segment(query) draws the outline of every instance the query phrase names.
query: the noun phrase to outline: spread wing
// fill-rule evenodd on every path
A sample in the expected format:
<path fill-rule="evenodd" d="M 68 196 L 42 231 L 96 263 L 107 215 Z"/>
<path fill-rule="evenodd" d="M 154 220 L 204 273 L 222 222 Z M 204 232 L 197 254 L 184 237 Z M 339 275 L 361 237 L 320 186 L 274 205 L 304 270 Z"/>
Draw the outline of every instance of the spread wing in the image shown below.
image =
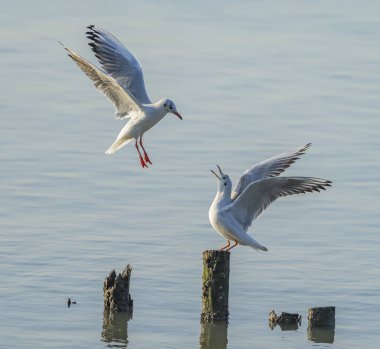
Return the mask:
<path fill-rule="evenodd" d="M 327 180 L 310 177 L 271 177 L 251 183 L 236 200 L 226 207 L 226 210 L 229 210 L 245 230 L 251 225 L 253 220 L 260 216 L 261 213 L 273 202 L 279 197 L 302 193 L 319 191 L 331 186 L 331 182 Z"/>
<path fill-rule="evenodd" d="M 92 50 L 95 54 L 105 72 L 114 78 L 125 90 L 131 94 L 141 103 L 151 103 L 151 102 L 146 92 L 143 75 L 142 68 L 137 59 L 128 51 L 124 45 L 111 34 L 105 30 L 92 25 L 87 27 L 90 31 L 86 32 L 87 38 L 91 40 L 89 44 Z"/>
<path fill-rule="evenodd" d="M 273 157 L 266 160 L 255 165 L 251 168 L 246 170 L 240 178 L 232 191 L 231 195 L 231 199 L 234 201 L 252 182 L 270 177 L 278 176 L 283 172 L 301 156 L 311 146 L 311 142 L 299 148 L 293 149 L 289 151 Z"/>
<path fill-rule="evenodd" d="M 68 55 L 80 68 L 94 83 L 95 87 L 107 97 L 109 98 L 116 108 L 117 111 L 116 116 L 122 118 L 132 111 L 142 111 L 142 108 L 139 102 L 119 85 L 115 79 L 100 70 L 72 50 L 66 47 L 62 44 L 66 51 L 68 51 Z"/>

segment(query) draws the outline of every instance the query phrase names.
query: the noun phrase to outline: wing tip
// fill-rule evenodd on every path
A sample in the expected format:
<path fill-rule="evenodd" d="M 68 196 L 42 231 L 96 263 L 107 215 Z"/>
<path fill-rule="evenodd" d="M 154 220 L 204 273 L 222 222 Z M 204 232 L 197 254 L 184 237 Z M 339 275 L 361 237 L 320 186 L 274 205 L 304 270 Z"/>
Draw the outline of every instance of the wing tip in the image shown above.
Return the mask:
<path fill-rule="evenodd" d="M 58 39 L 57 42 L 66 50 L 67 50 L 66 46 L 60 41 Z"/>
<path fill-rule="evenodd" d="M 299 148 L 300 149 L 296 152 L 296 156 L 303 155 L 305 154 L 306 150 L 310 148 L 312 144 L 311 142 L 310 142 L 306 144 Z M 299 158 L 295 159 L 296 160 Z"/>

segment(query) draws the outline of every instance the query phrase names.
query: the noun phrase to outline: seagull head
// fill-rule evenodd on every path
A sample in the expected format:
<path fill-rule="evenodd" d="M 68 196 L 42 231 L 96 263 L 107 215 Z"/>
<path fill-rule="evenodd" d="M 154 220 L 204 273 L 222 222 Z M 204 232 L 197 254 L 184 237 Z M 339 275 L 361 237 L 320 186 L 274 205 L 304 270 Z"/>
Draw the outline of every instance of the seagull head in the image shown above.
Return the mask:
<path fill-rule="evenodd" d="M 215 165 L 218 167 L 219 173 L 221 175 L 219 175 L 215 172 L 212 169 L 211 171 L 216 177 L 217 178 L 218 186 L 218 190 L 221 192 L 225 192 L 226 190 L 230 192 L 232 187 L 232 183 L 228 175 L 224 174 L 219 165 Z"/>
<path fill-rule="evenodd" d="M 170 113 L 175 114 L 178 118 L 182 120 L 182 116 L 180 114 L 177 110 L 175 105 L 174 102 L 169 99 L 165 99 L 161 101 L 161 104 L 163 108 L 166 112 L 166 113 Z"/>

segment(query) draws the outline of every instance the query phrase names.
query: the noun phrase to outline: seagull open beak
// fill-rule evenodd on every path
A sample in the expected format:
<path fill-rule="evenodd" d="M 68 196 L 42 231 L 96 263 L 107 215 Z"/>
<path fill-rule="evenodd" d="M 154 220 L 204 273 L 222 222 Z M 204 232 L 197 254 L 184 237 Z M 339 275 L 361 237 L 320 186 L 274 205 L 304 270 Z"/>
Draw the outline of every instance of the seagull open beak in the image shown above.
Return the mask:
<path fill-rule="evenodd" d="M 221 178 L 223 175 L 223 173 L 220 167 L 218 166 L 220 165 L 215 165 L 218 167 L 220 174 Z"/>
<path fill-rule="evenodd" d="M 178 118 L 182 120 L 183 119 L 181 115 L 176 111 L 173 111 L 173 115 L 174 113 Z"/>
<path fill-rule="evenodd" d="M 218 179 L 222 179 L 221 178 L 222 175 L 223 176 L 222 172 L 219 166 L 220 165 L 215 165 L 218 167 L 219 171 L 221 176 L 220 176 L 218 175 L 212 170 L 211 171 Z"/>
<path fill-rule="evenodd" d="M 213 170 L 209 170 L 219 179 L 221 179 Z"/>

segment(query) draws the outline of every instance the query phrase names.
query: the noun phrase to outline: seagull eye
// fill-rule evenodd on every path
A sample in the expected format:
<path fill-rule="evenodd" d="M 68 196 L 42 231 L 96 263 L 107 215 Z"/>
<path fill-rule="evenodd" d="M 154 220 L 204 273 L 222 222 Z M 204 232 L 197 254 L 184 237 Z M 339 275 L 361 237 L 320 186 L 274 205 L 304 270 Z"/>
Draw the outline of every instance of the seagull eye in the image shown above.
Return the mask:
<path fill-rule="evenodd" d="M 172 105 L 171 107 L 170 105 L 170 109 L 173 109 Z"/>
<path fill-rule="evenodd" d="M 228 184 L 225 182 L 224 185 L 225 186 Z"/>
<path fill-rule="evenodd" d="M 223 179 L 226 179 L 226 177 L 223 177 Z"/>

